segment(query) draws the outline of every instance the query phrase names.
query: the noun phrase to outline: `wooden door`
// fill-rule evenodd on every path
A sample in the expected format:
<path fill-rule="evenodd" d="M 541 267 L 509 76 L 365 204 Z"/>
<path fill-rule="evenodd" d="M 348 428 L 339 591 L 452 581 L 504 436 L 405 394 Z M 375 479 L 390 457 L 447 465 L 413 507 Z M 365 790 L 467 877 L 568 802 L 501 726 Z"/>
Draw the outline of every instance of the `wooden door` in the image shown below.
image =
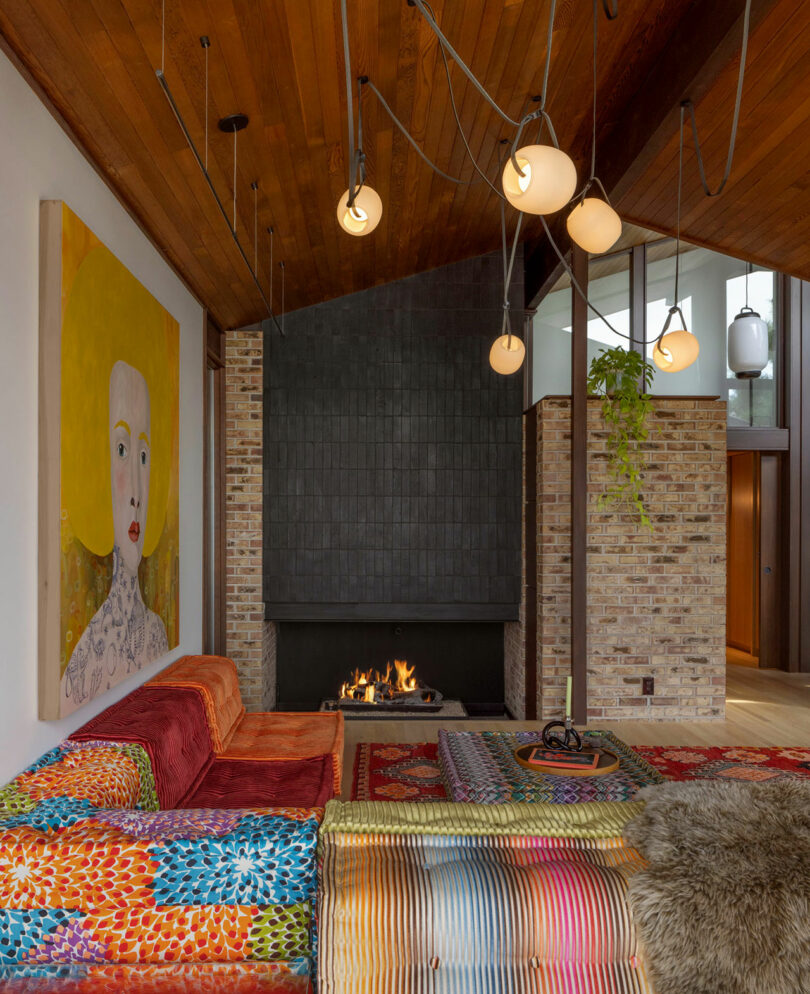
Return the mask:
<path fill-rule="evenodd" d="M 754 452 L 737 452 L 728 454 L 727 603 L 727 644 L 753 656 L 759 656 L 760 603 L 759 592 L 759 455 Z"/>

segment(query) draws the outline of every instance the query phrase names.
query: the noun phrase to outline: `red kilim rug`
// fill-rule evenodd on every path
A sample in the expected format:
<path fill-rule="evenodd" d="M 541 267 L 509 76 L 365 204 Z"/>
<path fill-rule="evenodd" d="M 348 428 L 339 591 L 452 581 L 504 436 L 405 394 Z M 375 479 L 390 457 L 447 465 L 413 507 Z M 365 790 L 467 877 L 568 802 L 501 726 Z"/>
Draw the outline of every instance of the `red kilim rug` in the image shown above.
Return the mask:
<path fill-rule="evenodd" d="M 712 779 L 760 782 L 789 777 L 810 777 L 810 748 L 794 747 L 709 747 L 675 746 L 664 747 L 632 746 L 634 750 L 670 780 Z M 431 801 L 448 799 L 441 777 L 436 743 L 362 743 L 356 749 L 351 799 L 389 801 L 401 800 Z"/>
<path fill-rule="evenodd" d="M 378 801 L 420 801 L 427 802 L 447 800 L 447 795 L 443 785 L 438 760 L 436 743 L 361 743 L 356 748 L 351 800 Z"/>
<path fill-rule="evenodd" d="M 633 749 L 670 780 L 714 779 L 757 782 L 796 777 L 810 777 L 810 748 L 792 747 L 664 747 L 632 746 Z"/>

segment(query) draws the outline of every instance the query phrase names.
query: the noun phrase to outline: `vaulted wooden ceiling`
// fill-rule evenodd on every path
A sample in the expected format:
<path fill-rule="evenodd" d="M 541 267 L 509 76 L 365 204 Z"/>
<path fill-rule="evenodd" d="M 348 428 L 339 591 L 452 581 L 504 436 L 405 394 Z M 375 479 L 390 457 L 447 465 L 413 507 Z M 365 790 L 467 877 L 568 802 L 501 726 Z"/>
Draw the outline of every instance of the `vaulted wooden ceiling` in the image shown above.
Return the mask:
<path fill-rule="evenodd" d="M 286 307 L 293 309 L 494 249 L 500 245 L 499 200 L 482 182 L 459 187 L 435 175 L 411 149 L 369 92 L 364 101 L 368 180 L 384 200 L 383 221 L 372 235 L 355 240 L 337 228 L 336 201 L 346 187 L 346 112 L 338 0 L 166 0 L 165 74 L 198 148 L 204 145 L 204 55 L 199 38 L 210 37 L 209 164 L 214 183 L 224 202 L 232 197 L 232 137 L 216 131 L 216 119 L 240 111 L 251 118 L 238 140 L 237 229 L 249 257 L 253 258 L 253 180 L 259 181 L 259 266 L 263 288 L 270 293 L 268 225 L 275 228 L 275 259 L 286 262 Z M 263 304 L 154 76 L 161 63 L 161 0 L 0 0 L 0 30 L 9 49 L 67 123 L 129 208 L 222 327 L 242 326 L 265 316 Z M 737 22 L 744 0 L 619 0 L 619 17 L 610 23 L 600 14 L 599 111 L 600 155 L 621 209 L 637 223 L 669 232 L 674 222 L 673 162 L 677 152 L 677 116 L 667 93 L 656 118 L 657 77 L 676 46 L 687 63 L 693 37 L 716 39 L 713 58 L 694 58 L 700 77 L 698 113 L 711 176 L 722 172 L 739 47 Z M 810 81 L 800 68 L 810 46 L 810 6 L 790 0 L 754 0 L 752 41 L 735 173 L 722 199 L 702 201 L 693 175 L 687 186 L 685 236 L 810 277 L 810 258 L 801 250 L 810 235 L 810 215 L 802 203 L 810 141 Z M 402 0 L 348 0 L 354 75 L 368 74 L 429 156 L 453 176 L 475 177 L 454 123 L 437 42 L 417 10 Z M 515 118 L 525 111 L 541 85 L 549 0 L 435 0 L 436 19 L 492 95 Z M 558 0 L 548 105 L 562 146 L 574 156 L 582 174 L 590 149 L 591 1 Z M 496 181 L 501 139 L 511 133 L 454 66 L 451 75 L 470 147 Z M 621 157 L 634 142 L 644 151 L 631 170 Z M 272 304 L 280 308 L 280 279 L 276 268 Z M 529 241 L 540 238 L 536 220 L 524 229 Z M 634 141 L 621 142 L 626 127 Z"/>

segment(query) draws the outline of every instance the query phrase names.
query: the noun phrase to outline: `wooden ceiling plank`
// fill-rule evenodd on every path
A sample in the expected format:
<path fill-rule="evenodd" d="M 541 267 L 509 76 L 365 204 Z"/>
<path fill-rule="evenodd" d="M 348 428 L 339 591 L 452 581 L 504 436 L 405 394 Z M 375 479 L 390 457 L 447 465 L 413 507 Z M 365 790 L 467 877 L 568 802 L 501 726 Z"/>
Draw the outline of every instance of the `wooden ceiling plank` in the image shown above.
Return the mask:
<path fill-rule="evenodd" d="M 77 106 L 83 107 L 83 126 L 77 135 L 105 174 L 109 176 L 116 187 L 120 188 L 122 177 L 131 164 L 131 157 L 124 152 L 116 133 L 97 109 L 96 101 L 90 99 L 78 78 L 62 57 L 59 43 L 38 18 L 27 21 L 18 16 L 17 22 L 24 30 L 12 42 L 16 50 L 28 51 L 32 40 L 31 36 L 38 41 L 37 49 L 42 51 L 45 62 L 33 66 L 27 63 L 36 77 L 40 77 L 43 88 L 65 119 L 72 122 L 71 109 Z M 182 247 L 182 235 L 173 218 L 161 208 L 159 219 L 163 227 L 163 236 L 157 239 L 162 249 L 183 274 L 202 301 L 208 293 L 207 283 L 193 255 Z M 48 87 L 49 78 L 54 72 L 53 65 L 58 63 L 64 80 L 62 92 L 52 94 Z M 124 190 L 124 202 L 139 204 L 138 217 L 145 217 L 138 192 Z M 165 233 L 177 236 L 170 245 Z M 152 224 L 144 223 L 147 229 L 152 231 Z M 11 34 L 3 24 L 4 35 Z M 65 108 L 64 103 L 66 96 L 70 104 Z"/>
<path fill-rule="evenodd" d="M 94 0 L 84 8 L 84 39 L 93 38 L 93 43 L 88 55 L 105 74 L 121 105 L 122 113 L 127 113 L 142 141 L 144 149 L 152 151 L 152 157 L 179 201 L 193 200 L 190 214 L 185 208 L 184 224 L 191 224 L 204 217 L 211 227 L 212 237 L 205 239 L 206 250 L 215 266 L 230 265 L 243 269 L 243 263 L 225 232 L 221 217 L 204 183 L 200 182 L 198 166 L 187 152 L 186 142 L 161 93 L 146 54 L 136 35 L 125 28 L 131 23 L 123 7 L 116 3 L 106 2 L 102 5 Z M 172 169 L 177 167 L 186 179 L 186 187 L 172 183 Z M 151 107 L 144 104 L 147 94 L 151 100 Z"/>
<path fill-rule="evenodd" d="M 792 43 L 806 56 L 806 43 L 802 29 L 810 25 L 810 18 L 805 14 L 803 19 L 807 24 L 796 23 L 799 15 L 795 9 L 785 21 L 778 19 L 781 29 L 774 32 L 772 22 L 777 19 L 771 16 L 760 22 L 750 39 L 734 173 L 721 199 L 725 200 L 744 169 L 740 156 L 746 145 L 746 134 L 763 96 L 769 92 L 773 81 L 781 76 L 781 72 L 774 73 L 774 60 L 778 64 L 791 59 Z M 739 58 L 735 56 L 718 75 L 711 89 L 696 106 L 696 112 L 706 173 L 710 184 L 715 187 L 725 167 L 739 63 Z M 672 200 L 677 187 L 678 128 L 656 160 L 656 168 L 649 170 L 644 183 L 637 184 L 632 199 L 631 210 L 643 214 L 655 210 L 655 205 Z M 685 206 L 693 207 L 703 199 L 705 208 L 712 209 L 721 201 L 703 197 L 699 185 L 690 125 L 687 120 L 685 138 Z M 669 224 L 674 228 L 674 215 Z M 799 53 L 798 62 L 804 61 Z"/>

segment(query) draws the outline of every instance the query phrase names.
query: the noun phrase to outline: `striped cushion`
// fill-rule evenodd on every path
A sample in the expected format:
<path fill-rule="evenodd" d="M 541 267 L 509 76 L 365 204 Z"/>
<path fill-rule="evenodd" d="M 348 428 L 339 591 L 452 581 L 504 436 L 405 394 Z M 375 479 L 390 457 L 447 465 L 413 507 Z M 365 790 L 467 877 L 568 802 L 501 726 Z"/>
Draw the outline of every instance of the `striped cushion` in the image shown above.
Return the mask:
<path fill-rule="evenodd" d="M 319 963 L 320 989 L 331 994 L 385 994 L 407 990 L 434 990 L 453 994 L 650 994 L 651 988 L 638 953 L 637 939 L 626 901 L 627 879 L 644 865 L 639 854 L 616 837 L 573 839 L 561 835 L 489 834 L 446 835 L 399 832 L 333 831 L 326 822 L 322 829 L 322 850 Z"/>

